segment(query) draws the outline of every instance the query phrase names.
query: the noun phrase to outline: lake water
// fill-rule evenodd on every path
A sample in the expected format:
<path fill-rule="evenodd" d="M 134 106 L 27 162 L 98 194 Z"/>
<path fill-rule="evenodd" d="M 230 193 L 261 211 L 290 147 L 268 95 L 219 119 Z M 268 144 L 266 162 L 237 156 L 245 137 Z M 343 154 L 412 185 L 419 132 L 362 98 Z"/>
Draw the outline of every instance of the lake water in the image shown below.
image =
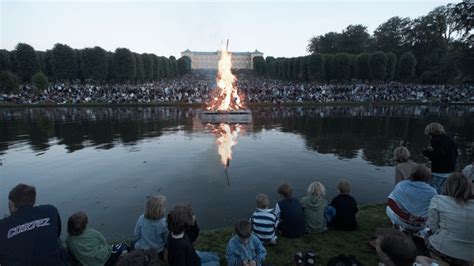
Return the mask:
<path fill-rule="evenodd" d="M 102 232 L 110 239 L 131 238 L 137 217 L 143 212 L 147 196 L 158 193 L 168 198 L 168 210 L 177 203 L 191 203 L 201 227 L 205 229 L 234 224 L 236 220 L 249 217 L 255 207 L 255 197 L 259 192 L 268 194 L 273 204 L 279 199 L 276 190 L 281 182 L 291 182 L 296 198 L 304 197 L 307 186 L 314 181 L 321 181 L 326 187 L 329 201 L 336 193 L 336 184 L 342 177 L 352 182 L 352 193 L 360 204 L 384 201 L 394 185 L 393 151 L 403 139 L 416 162 L 429 163 L 421 154 L 430 141 L 423 134 L 424 127 L 430 122 L 437 121 L 444 125 L 449 135 L 454 137 L 460 149 L 459 168 L 467 163 L 470 144 L 474 142 L 474 106 L 359 106 L 283 107 L 253 108 L 253 123 L 239 126 L 229 125 L 231 135 L 229 139 L 236 138 L 237 143 L 232 149 L 232 157 L 226 171 L 218 151 L 217 138 L 225 131 L 214 125 L 203 125 L 198 118 L 199 109 L 189 108 L 155 107 L 34 108 L 0 108 L 0 218 L 8 215 L 7 201 L 9 189 L 21 182 L 37 186 L 37 204 L 53 204 L 60 210 L 65 235 L 67 218 L 76 211 L 83 210 L 88 214 L 90 225 Z"/>

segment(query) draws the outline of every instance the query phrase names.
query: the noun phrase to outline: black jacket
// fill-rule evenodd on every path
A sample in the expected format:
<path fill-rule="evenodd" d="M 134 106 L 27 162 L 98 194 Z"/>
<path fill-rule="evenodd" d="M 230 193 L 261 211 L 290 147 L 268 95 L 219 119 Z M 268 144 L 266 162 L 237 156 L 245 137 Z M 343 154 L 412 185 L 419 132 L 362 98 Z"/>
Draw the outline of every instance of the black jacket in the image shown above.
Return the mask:
<path fill-rule="evenodd" d="M 356 229 L 357 227 L 356 214 L 358 211 L 357 203 L 355 199 L 351 196 L 346 194 L 340 194 L 333 199 L 330 205 L 336 209 L 336 215 L 334 219 L 331 223 L 331 226 L 339 230 L 351 231 Z"/>
<path fill-rule="evenodd" d="M 67 257 L 61 243 L 59 238 L 61 233 L 61 221 L 57 209 L 51 205 L 34 206 L 30 205 L 26 205 L 21 207 L 10 216 L 0 220 L 0 263 L 2 266 L 17 265 L 67 265 Z"/>
<path fill-rule="evenodd" d="M 281 212 L 280 215 L 280 222 L 278 228 L 281 232 L 284 237 L 293 238 L 299 237 L 305 235 L 305 223 L 303 209 L 300 203 L 297 199 L 293 198 L 288 198 L 277 202 Z"/>
<path fill-rule="evenodd" d="M 197 255 L 192 243 L 187 234 L 185 233 L 183 237 L 179 239 L 172 238 L 172 234 L 171 231 L 168 235 L 167 243 L 168 255 L 168 264 L 171 266 L 200 266 L 201 262 L 199 256 Z"/>
<path fill-rule="evenodd" d="M 431 171 L 434 173 L 450 173 L 455 171 L 455 167 L 458 154 L 457 146 L 448 136 L 444 134 L 438 135 L 433 135 L 431 139 L 431 145 L 433 149 L 432 151 L 428 150 L 424 150 L 423 153 L 431 162 Z"/>

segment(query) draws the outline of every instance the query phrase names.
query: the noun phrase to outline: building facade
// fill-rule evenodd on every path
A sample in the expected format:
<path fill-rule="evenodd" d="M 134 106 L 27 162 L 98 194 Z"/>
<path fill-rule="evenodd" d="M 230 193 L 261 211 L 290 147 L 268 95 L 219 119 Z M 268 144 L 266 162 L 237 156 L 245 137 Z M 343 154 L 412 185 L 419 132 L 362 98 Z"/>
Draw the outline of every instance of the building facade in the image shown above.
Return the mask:
<path fill-rule="evenodd" d="M 191 60 L 191 69 L 217 69 L 220 56 L 220 51 L 212 52 L 205 52 L 191 51 L 188 49 L 182 52 L 181 51 L 181 56 L 188 56 Z M 232 68 L 239 69 L 253 69 L 253 58 L 259 56 L 263 57 L 263 53 L 262 53 L 257 50 L 253 52 L 230 52 L 231 56 L 232 64 Z"/>

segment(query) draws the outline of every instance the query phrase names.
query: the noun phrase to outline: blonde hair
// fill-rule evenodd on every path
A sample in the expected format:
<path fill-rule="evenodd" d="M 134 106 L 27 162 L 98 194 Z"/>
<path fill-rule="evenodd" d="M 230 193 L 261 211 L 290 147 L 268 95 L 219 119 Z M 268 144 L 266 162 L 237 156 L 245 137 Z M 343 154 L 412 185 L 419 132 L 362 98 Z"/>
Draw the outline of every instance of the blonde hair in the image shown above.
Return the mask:
<path fill-rule="evenodd" d="M 430 168 L 422 164 L 417 164 L 412 170 L 411 174 L 409 178 L 412 181 L 421 181 L 428 182 L 431 178 L 432 173 Z"/>
<path fill-rule="evenodd" d="M 313 182 L 308 186 L 307 191 L 308 194 L 317 197 L 323 197 L 325 196 L 326 190 L 322 183 L 318 182 Z"/>
<path fill-rule="evenodd" d="M 472 192 L 471 188 L 472 184 L 471 185 L 471 180 L 459 172 L 454 172 L 449 176 L 444 185 L 444 194 L 448 196 L 453 197 L 458 204 L 461 205 L 465 204 L 469 200 L 474 198 Z"/>
<path fill-rule="evenodd" d="M 267 209 L 270 204 L 270 201 L 267 195 L 265 194 L 258 194 L 256 197 L 256 202 L 257 208 L 265 209 L 266 207 Z"/>
<path fill-rule="evenodd" d="M 338 182 L 337 187 L 337 188 L 340 194 L 349 194 L 350 192 L 351 186 L 349 181 L 344 179 L 342 179 Z"/>
<path fill-rule="evenodd" d="M 406 147 L 402 146 L 400 146 L 396 148 L 393 153 L 394 159 L 395 162 L 400 163 L 407 162 L 409 159 L 411 155 L 409 151 Z"/>
<path fill-rule="evenodd" d="M 427 135 L 431 136 L 436 135 L 446 134 L 444 127 L 440 124 L 435 122 L 429 124 L 425 127 L 424 134 Z"/>
<path fill-rule="evenodd" d="M 152 220 L 158 220 L 164 217 L 165 208 L 166 204 L 166 197 L 164 196 L 150 196 L 147 201 L 146 203 L 146 207 L 145 214 L 144 213 L 145 218 Z"/>

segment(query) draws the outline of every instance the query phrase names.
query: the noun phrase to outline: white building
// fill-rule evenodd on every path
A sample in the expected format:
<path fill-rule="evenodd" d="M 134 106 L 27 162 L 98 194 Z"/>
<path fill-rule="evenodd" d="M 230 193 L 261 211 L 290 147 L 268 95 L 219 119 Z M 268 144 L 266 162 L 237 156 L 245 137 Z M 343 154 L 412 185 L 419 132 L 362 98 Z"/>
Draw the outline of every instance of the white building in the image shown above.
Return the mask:
<path fill-rule="evenodd" d="M 191 69 L 217 69 L 220 56 L 220 51 L 212 52 L 205 52 L 191 51 L 188 49 L 182 52 L 181 51 L 181 56 L 188 56 L 191 60 Z M 253 52 L 230 52 L 232 61 L 232 68 L 239 69 L 253 69 L 253 58 L 259 56 L 263 57 L 263 53 L 262 53 L 257 50 Z"/>

